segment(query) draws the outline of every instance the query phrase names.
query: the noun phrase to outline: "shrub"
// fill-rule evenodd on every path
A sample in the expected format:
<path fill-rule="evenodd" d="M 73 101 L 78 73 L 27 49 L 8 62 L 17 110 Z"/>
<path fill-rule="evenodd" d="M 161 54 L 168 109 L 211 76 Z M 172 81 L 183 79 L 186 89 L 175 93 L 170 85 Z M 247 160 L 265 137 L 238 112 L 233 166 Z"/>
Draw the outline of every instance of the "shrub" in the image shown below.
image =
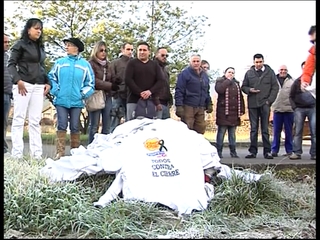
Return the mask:
<path fill-rule="evenodd" d="M 22 232 L 26 237 L 59 238 L 57 237 L 74 238 L 186 238 L 256 238 L 258 233 L 260 238 L 274 237 L 273 232 L 277 232 L 279 238 L 309 238 L 315 236 L 315 231 L 310 227 L 310 223 L 315 219 L 315 188 L 311 185 L 299 183 L 295 184 L 277 180 L 273 176 L 267 177 L 256 183 L 246 183 L 241 178 L 234 176 L 230 180 L 224 181 L 215 187 L 215 196 L 206 211 L 195 213 L 189 216 L 179 217 L 171 210 L 152 204 L 136 201 L 126 202 L 118 198 L 103 209 L 95 209 L 92 203 L 102 196 L 114 179 L 114 175 L 98 174 L 90 177 L 84 176 L 76 181 L 56 183 L 49 183 L 47 179 L 39 175 L 39 168 L 45 163 L 30 159 L 19 161 L 5 158 L 4 166 L 4 229 L 6 238 L 11 230 Z M 268 228 L 267 232 L 262 228 Z M 280 228 L 284 230 L 279 233 Z"/>

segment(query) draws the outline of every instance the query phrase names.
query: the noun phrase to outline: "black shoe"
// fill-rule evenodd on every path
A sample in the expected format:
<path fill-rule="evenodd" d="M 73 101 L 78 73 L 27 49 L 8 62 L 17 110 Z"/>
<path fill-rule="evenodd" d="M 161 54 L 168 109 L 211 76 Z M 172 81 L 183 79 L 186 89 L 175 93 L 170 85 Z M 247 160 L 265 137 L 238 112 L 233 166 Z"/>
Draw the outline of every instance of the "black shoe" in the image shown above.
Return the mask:
<path fill-rule="evenodd" d="M 270 153 L 266 153 L 265 155 L 264 153 L 264 158 L 267 159 L 273 159 L 273 155 Z"/>
<path fill-rule="evenodd" d="M 231 159 L 232 158 L 239 158 L 239 157 L 236 152 L 230 152 Z"/>
<path fill-rule="evenodd" d="M 271 155 L 274 157 L 278 157 L 278 153 L 272 153 Z"/>
<path fill-rule="evenodd" d="M 245 156 L 245 158 L 256 158 L 256 154 L 251 153 L 251 154 Z"/>

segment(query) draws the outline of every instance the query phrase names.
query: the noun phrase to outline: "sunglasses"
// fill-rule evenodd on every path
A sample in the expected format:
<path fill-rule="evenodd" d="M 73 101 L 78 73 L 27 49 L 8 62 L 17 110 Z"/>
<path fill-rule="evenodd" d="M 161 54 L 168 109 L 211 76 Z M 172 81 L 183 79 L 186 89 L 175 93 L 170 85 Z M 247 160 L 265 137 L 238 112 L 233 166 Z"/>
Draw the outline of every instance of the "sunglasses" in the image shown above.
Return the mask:
<path fill-rule="evenodd" d="M 170 55 L 166 54 L 161 54 L 161 57 L 168 57 Z"/>
<path fill-rule="evenodd" d="M 100 52 L 106 52 L 106 49 L 100 49 L 99 53 Z"/>

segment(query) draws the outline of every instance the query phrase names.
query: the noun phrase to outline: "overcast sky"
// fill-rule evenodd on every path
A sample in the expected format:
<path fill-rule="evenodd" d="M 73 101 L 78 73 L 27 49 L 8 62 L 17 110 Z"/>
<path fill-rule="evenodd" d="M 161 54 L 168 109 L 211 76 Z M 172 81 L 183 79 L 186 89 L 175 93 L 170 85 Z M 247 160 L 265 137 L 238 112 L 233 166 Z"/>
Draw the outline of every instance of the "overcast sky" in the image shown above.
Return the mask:
<path fill-rule="evenodd" d="M 309 41 L 308 31 L 311 25 L 315 25 L 316 19 L 315 1 L 210 1 L 182 2 L 170 1 L 172 6 L 178 6 L 184 8 L 194 15 L 204 15 L 209 18 L 207 23 L 211 23 L 210 27 L 206 29 L 204 50 L 201 54 L 203 59 L 209 60 L 212 69 L 218 69 L 223 70 L 230 66 L 236 67 L 236 78 L 242 80 L 247 65 L 251 65 L 253 61 L 252 57 L 256 53 L 260 53 L 264 55 L 266 64 L 268 64 L 278 73 L 279 66 L 283 64 L 287 65 L 290 74 L 294 77 L 298 77 L 301 73 L 300 65 L 306 58 L 311 44 Z M 12 12 L 12 2 L 4 1 L 5 15 Z M 188 10 L 192 3 L 193 9 Z"/>
<path fill-rule="evenodd" d="M 311 46 L 309 39 L 308 32 L 311 25 L 316 25 L 316 10 L 315 1 L 198 1 L 193 3 L 193 13 L 208 16 L 208 23 L 212 23 L 206 32 L 206 42 L 202 54 L 202 58 L 210 62 L 211 68 L 224 70 L 230 66 L 236 67 L 236 77 L 241 81 L 244 75 L 246 66 L 253 63 L 253 54 L 258 53 L 264 54 L 265 59 L 265 63 L 270 65 L 277 74 L 280 65 L 285 64 L 293 77 L 298 77 L 301 73 L 300 65 L 306 58 L 308 54 L 308 50 Z M 171 4 L 177 6 L 182 6 L 186 7 L 192 3 L 172 2 Z"/>

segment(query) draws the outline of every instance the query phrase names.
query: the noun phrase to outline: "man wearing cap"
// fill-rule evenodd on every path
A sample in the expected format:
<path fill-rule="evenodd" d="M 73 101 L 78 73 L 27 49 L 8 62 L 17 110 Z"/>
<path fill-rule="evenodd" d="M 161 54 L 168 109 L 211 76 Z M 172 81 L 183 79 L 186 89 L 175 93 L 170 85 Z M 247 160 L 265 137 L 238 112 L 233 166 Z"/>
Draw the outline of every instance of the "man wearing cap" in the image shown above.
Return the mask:
<path fill-rule="evenodd" d="M 76 38 L 63 39 L 67 55 L 68 56 L 57 59 L 55 63 L 48 75 L 52 85 L 50 93 L 54 96 L 53 104 L 56 108 L 57 114 L 57 141 L 56 146 L 57 154 L 55 158 L 58 159 L 65 154 L 65 146 L 67 126 L 68 126 L 68 120 L 70 124 L 70 142 L 71 148 L 78 148 L 80 144 L 80 133 L 79 129 L 81 112 L 84 106 L 84 100 L 94 93 L 94 85 L 95 83 L 93 70 L 89 62 L 79 54 L 84 51 L 84 45 L 80 39 Z"/>

